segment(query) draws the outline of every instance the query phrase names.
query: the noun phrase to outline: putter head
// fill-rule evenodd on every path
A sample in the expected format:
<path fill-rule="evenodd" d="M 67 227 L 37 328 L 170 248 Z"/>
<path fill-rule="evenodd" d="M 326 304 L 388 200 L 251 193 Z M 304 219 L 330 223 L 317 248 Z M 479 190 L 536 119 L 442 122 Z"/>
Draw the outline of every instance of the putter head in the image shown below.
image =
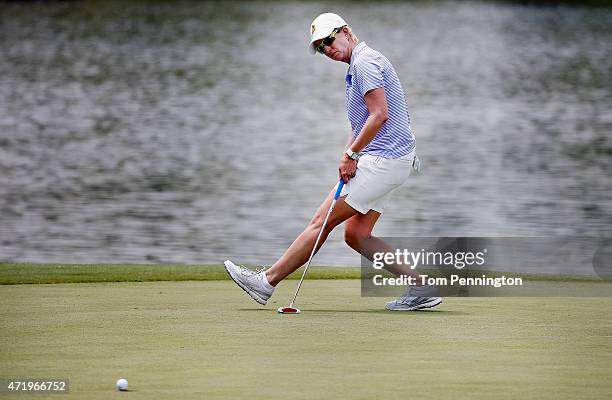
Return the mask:
<path fill-rule="evenodd" d="M 296 308 L 292 307 L 281 307 L 277 309 L 277 312 L 283 314 L 299 314 L 300 312 L 300 310 Z"/>

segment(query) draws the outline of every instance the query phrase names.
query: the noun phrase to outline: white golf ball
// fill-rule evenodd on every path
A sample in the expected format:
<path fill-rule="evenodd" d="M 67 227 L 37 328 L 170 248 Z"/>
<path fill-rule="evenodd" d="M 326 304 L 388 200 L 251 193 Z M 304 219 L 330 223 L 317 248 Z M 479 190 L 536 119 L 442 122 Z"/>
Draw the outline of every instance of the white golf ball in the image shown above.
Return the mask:
<path fill-rule="evenodd" d="M 117 390 L 122 391 L 127 391 L 128 387 L 128 382 L 126 379 L 122 378 L 116 382 L 116 384 Z"/>

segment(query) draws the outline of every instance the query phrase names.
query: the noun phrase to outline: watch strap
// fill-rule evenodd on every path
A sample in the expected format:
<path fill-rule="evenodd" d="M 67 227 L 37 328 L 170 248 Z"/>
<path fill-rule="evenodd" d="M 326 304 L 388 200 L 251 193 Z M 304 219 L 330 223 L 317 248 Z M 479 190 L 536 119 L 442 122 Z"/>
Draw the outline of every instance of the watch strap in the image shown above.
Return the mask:
<path fill-rule="evenodd" d="M 348 157 L 354 160 L 358 160 L 359 156 L 360 158 L 360 154 L 359 152 L 355 152 L 353 151 L 349 148 L 347 148 L 345 152 L 345 155 L 346 153 Z"/>

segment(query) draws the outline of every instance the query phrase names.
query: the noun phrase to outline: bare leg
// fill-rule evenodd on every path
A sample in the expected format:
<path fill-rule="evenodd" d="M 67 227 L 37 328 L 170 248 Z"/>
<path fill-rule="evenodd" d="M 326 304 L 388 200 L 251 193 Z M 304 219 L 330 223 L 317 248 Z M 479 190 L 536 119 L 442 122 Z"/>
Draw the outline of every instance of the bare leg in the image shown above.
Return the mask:
<path fill-rule="evenodd" d="M 348 245 L 363 256 L 370 260 L 373 260 L 373 254 L 377 252 L 396 252 L 389 245 L 379 238 L 371 235 L 374 226 L 381 214 L 371 209 L 367 214 L 358 214 L 353 216 L 346 222 L 345 229 L 345 240 Z M 417 286 L 420 286 L 420 274 L 416 270 L 404 265 L 391 264 L 385 266 L 385 269 L 397 276 L 405 275 L 415 277 Z"/>
<path fill-rule="evenodd" d="M 332 191 L 318 209 L 310 223 L 306 228 L 295 240 L 279 260 L 270 267 L 266 272 L 266 277 L 271 285 L 275 286 L 282 280 L 307 262 L 332 201 L 335 192 Z M 344 198 L 339 198 L 336 203 L 321 236 L 317 250 L 322 246 L 330 232 L 338 225 L 349 218 L 359 213 L 344 202 Z"/>

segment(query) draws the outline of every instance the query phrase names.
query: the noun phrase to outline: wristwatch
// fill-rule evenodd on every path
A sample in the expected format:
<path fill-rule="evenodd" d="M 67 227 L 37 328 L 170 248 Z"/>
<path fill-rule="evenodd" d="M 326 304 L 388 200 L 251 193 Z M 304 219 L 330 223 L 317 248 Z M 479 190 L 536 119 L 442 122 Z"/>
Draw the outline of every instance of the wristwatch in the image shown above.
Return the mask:
<path fill-rule="evenodd" d="M 349 148 L 347 148 L 347 150 L 345 152 L 346 155 L 350 158 L 356 161 L 357 160 L 358 160 L 361 154 L 359 152 L 355 152 L 353 151 Z"/>

